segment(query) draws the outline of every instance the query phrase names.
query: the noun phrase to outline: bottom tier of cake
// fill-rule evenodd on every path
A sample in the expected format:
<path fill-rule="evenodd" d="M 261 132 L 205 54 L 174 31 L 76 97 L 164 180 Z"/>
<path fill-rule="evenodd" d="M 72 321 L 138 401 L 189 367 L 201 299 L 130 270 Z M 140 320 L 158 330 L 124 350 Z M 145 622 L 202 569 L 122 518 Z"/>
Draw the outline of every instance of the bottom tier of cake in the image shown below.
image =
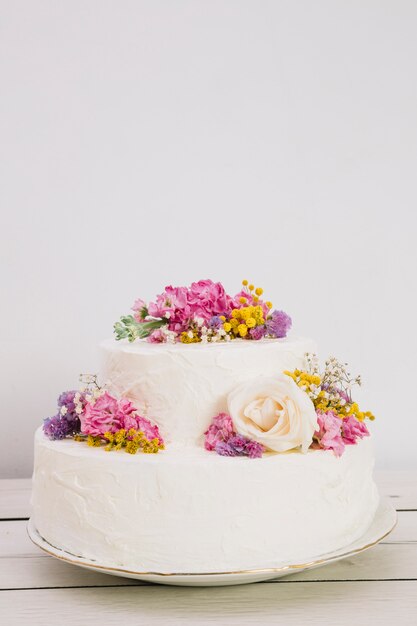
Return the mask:
<path fill-rule="evenodd" d="M 49 441 L 39 428 L 35 438 L 35 466 L 33 480 L 33 521 L 40 535 L 49 543 L 72 554 L 93 560 L 100 564 L 139 572 L 186 573 L 226 572 L 275 567 L 284 562 L 305 562 L 314 557 L 347 545 L 361 536 L 372 522 L 379 499 L 372 476 L 373 464 L 372 442 L 367 438 L 348 448 L 339 459 L 330 451 L 317 450 L 306 453 L 266 454 L 260 459 L 222 457 L 199 448 L 172 447 L 154 455 L 108 452 L 71 440 Z"/>

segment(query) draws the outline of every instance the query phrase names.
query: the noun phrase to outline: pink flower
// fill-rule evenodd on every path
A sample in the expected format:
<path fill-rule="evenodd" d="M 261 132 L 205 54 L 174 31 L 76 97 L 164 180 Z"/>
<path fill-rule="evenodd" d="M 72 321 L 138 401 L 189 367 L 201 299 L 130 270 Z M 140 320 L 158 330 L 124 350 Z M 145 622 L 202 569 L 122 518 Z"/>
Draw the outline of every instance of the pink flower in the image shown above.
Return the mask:
<path fill-rule="evenodd" d="M 358 438 L 362 438 L 368 436 L 370 434 L 364 422 L 360 421 L 352 415 L 351 415 L 343 419 L 342 424 L 342 433 L 343 441 L 347 444 L 355 444 Z"/>
<path fill-rule="evenodd" d="M 167 286 L 162 294 L 158 295 L 156 301 L 149 304 L 148 311 L 150 316 L 158 318 L 166 318 L 168 321 L 168 329 L 179 333 L 187 329 L 191 314 L 191 308 L 187 302 L 188 294 L 188 289 L 185 287 L 177 287 Z"/>
<path fill-rule="evenodd" d="M 153 439 L 157 438 L 159 442 L 162 446 L 164 443 L 163 439 L 161 436 L 157 425 L 153 425 L 148 419 L 142 416 L 138 415 L 136 417 L 137 424 L 134 428 L 142 431 L 147 439 L 151 441 Z"/>
<path fill-rule="evenodd" d="M 207 321 L 213 316 L 226 313 L 230 311 L 232 304 L 232 298 L 226 294 L 223 285 L 219 282 L 215 283 L 208 279 L 192 283 L 188 293 L 188 302 L 191 308 L 191 312 L 193 316 L 200 317 Z"/>
<path fill-rule="evenodd" d="M 342 426 L 342 419 L 338 417 L 333 411 L 323 412 L 318 411 L 317 416 L 319 428 L 315 433 L 314 437 L 317 440 L 320 447 L 327 450 L 333 450 L 336 456 L 340 456 L 343 454 L 345 447 L 341 432 Z"/>
<path fill-rule="evenodd" d="M 82 433 L 95 436 L 101 436 L 108 431 L 113 433 L 122 428 L 135 428 L 135 426 L 130 424 L 136 423 L 133 414 L 136 410 L 130 401 L 123 399 L 119 401 L 107 392 L 106 392 L 93 403 L 88 402 L 85 406 L 84 411 L 80 416 L 81 428 Z"/>
<path fill-rule="evenodd" d="M 166 338 L 164 334 L 161 329 L 157 329 L 153 331 L 152 331 L 148 337 L 147 336 L 147 341 L 151 343 L 161 343 L 165 342 Z"/>
<path fill-rule="evenodd" d="M 134 312 L 134 317 L 137 322 L 140 322 L 144 321 L 143 313 L 144 309 L 146 312 L 146 302 L 141 299 L 137 299 L 134 303 L 132 307 L 132 309 Z"/>
<path fill-rule="evenodd" d="M 210 451 L 215 450 L 216 446 L 219 442 L 226 442 L 234 433 L 231 416 L 225 413 L 221 413 L 214 417 L 208 429 L 205 433 L 205 448 Z"/>

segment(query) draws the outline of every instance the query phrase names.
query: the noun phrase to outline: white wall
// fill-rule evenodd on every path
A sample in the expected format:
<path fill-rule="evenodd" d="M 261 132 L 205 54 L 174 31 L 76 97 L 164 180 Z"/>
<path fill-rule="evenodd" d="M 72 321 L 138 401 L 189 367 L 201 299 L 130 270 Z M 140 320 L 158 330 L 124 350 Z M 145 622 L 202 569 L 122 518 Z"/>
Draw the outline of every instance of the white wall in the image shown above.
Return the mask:
<path fill-rule="evenodd" d="M 317 338 L 323 357 L 330 352 L 349 361 L 366 381 L 359 398 L 377 414 L 374 430 L 379 467 L 416 467 L 416 268 L 417 62 L 417 4 L 413 1 L 256 0 L 78 1 L 1 1 L 0 42 L 1 206 L 2 304 L 0 308 L 2 415 L 0 477 L 28 476 L 31 472 L 33 432 L 44 416 L 53 415 L 57 393 L 76 384 L 79 371 L 95 371 L 98 361 L 97 342 L 112 333 L 112 323 L 128 309 L 136 296 L 150 298 L 167 283 L 186 283 L 204 277 L 223 280 L 229 290 L 237 289 L 244 276 L 264 287 L 276 306 L 282 307 L 294 316 L 294 332 Z"/>

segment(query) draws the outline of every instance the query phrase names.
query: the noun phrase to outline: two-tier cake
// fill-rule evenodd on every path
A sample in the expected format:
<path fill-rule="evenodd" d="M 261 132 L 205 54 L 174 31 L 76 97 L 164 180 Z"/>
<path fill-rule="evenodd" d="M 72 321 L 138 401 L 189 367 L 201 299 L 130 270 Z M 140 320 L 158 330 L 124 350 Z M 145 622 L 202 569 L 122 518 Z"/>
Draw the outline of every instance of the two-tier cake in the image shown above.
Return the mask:
<path fill-rule="evenodd" d="M 48 544 L 103 565 L 137 572 L 184 573 L 232 572 L 273 567 L 282 562 L 307 560 L 350 544 L 364 533 L 373 521 L 379 498 L 372 476 L 374 462 L 371 439 L 364 420 L 374 418 L 353 402 L 350 388 L 361 380 L 350 376 L 344 365 L 332 357 L 320 371 L 312 340 L 286 337 L 292 323 L 289 316 L 262 299 L 262 291 L 244 281 L 243 289 L 235 296 L 228 296 L 221 284 L 206 280 L 181 288 L 167 287 L 154 303 L 134 302 L 133 315 L 124 317 L 115 326 L 116 338 L 100 345 L 103 366 L 100 376 L 83 376 L 83 389 L 63 393 L 58 400 L 58 412 L 36 432 L 33 492 L 33 520 L 39 534 Z"/>

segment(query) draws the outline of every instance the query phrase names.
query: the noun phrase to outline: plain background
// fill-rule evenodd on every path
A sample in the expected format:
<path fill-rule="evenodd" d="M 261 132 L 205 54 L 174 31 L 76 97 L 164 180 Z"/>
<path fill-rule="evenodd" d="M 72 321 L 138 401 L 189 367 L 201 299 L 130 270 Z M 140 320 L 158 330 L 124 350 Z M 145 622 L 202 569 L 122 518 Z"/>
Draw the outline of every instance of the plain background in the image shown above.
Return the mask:
<path fill-rule="evenodd" d="M 292 314 L 295 334 L 316 338 L 323 358 L 331 353 L 349 362 L 354 372 L 361 372 L 366 384 L 357 397 L 378 416 L 373 428 L 379 468 L 416 468 L 416 272 L 417 70 L 417 5 L 415 1 L 254 0 L 16 1 L 0 2 L 1 246 L 2 267 L 1 340 L 1 477 L 23 477 L 31 474 L 33 433 L 44 417 L 54 414 L 57 393 L 76 386 L 79 372 L 96 371 L 99 361 L 97 343 L 112 334 L 112 325 L 137 297 L 151 298 L 167 284 L 184 284 L 205 277 L 223 281 L 229 291 L 237 290 L 243 277 L 263 287 L 275 306 Z"/>

